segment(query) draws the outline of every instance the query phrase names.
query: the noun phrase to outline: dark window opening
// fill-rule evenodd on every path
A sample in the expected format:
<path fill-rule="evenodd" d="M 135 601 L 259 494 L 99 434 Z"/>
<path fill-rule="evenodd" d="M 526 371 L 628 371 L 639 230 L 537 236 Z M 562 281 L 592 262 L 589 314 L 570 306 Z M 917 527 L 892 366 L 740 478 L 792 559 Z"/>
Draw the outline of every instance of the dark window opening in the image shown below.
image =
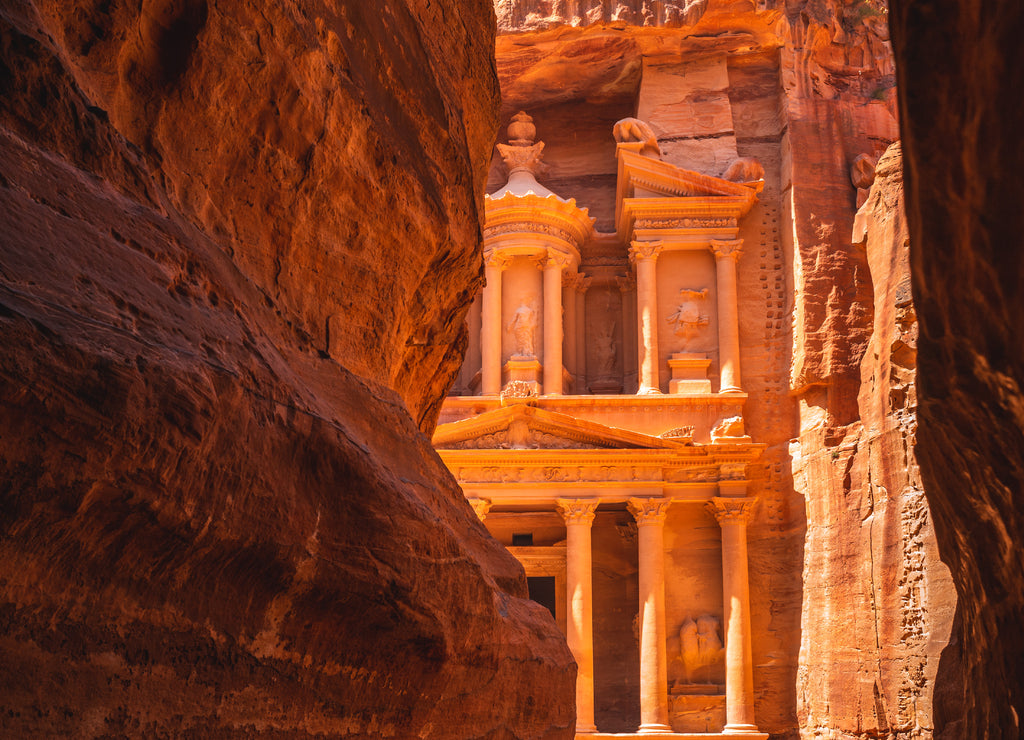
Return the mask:
<path fill-rule="evenodd" d="M 529 598 L 548 609 L 554 618 L 556 614 L 555 583 L 555 576 L 545 576 L 541 577 L 527 577 L 528 584 Z"/>
<path fill-rule="evenodd" d="M 512 546 L 533 546 L 533 533 L 514 533 L 512 536 Z"/>

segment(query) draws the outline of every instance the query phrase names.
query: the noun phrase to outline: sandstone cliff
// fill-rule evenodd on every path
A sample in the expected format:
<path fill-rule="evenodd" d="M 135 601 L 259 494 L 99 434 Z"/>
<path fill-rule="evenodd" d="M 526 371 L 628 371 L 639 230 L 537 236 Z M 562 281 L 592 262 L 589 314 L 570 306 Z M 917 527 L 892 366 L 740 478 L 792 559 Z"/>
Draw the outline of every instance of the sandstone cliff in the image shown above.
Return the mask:
<path fill-rule="evenodd" d="M 1022 493 L 1024 489 L 1024 352 L 1019 334 L 1024 328 L 1024 267 L 1020 246 L 1024 225 L 1024 149 L 1019 142 L 1024 125 L 1024 108 L 1017 102 L 1024 79 L 1024 53 L 1018 40 L 1024 9 L 1016 0 L 972 1 L 954 4 L 923 0 L 893 2 L 893 27 L 897 62 L 902 79 L 901 100 L 914 297 L 920 321 L 920 423 L 917 452 L 942 554 L 951 569 L 960 597 L 955 641 L 962 650 L 964 669 L 961 685 L 956 669 L 956 654 L 949 654 L 950 674 L 940 676 L 937 688 L 948 700 L 936 724 L 952 738 L 1020 737 L 1024 718 L 1024 576 Z M 958 724 L 957 705 L 963 702 L 963 722 Z"/>
<path fill-rule="evenodd" d="M 860 364 L 862 381 L 857 400 L 857 421 L 840 428 L 821 425 L 804 429 L 792 452 L 797 487 L 808 492 L 805 553 L 799 714 L 805 736 L 931 738 L 934 727 L 933 693 L 941 652 L 948 641 L 956 599 L 948 570 L 941 562 L 914 452 L 917 400 L 915 371 L 917 324 L 910 292 L 909 245 L 904 209 L 900 146 L 894 143 L 879 160 L 866 201 L 858 213 L 852 242 L 864 250 L 874 291 L 873 330 Z"/>
<path fill-rule="evenodd" d="M 462 313 L 479 281 L 479 200 L 494 129 L 493 19 L 487 2 L 298 3 L 186 0 L 119 2 L 16 0 L 0 7 L 0 654 L 0 736 L 120 736 L 571 737 L 574 670 L 548 612 L 528 601 L 520 566 L 487 535 L 423 435 L 459 362 Z"/>

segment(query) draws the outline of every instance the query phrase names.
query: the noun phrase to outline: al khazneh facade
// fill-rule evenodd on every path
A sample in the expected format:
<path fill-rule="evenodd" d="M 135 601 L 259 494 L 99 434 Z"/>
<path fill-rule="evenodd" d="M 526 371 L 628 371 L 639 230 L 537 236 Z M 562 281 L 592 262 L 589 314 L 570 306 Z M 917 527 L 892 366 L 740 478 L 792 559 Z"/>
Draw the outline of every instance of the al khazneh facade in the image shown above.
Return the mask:
<path fill-rule="evenodd" d="M 623 118 L 607 134 L 616 141 L 615 232 L 598 232 L 587 210 L 538 183 L 544 147 L 529 116 L 520 112 L 509 127 L 509 144 L 498 146 L 509 174 L 507 184 L 487 196 L 484 247 L 486 284 L 470 313 L 470 349 L 452 396 L 446 401 L 433 442 L 484 523 L 524 564 L 534 598 L 550 608 L 577 661 L 577 734 L 631 731 L 647 736 L 678 732 L 759 736 L 753 703 L 753 663 L 745 524 L 757 511 L 746 473 L 765 447 L 745 434 L 736 266 L 746 252 L 740 228 L 764 182 L 735 182 L 702 174 L 662 161 L 657 139 L 643 121 Z M 595 695 L 595 687 L 620 679 L 626 699 Z M 680 583 L 689 595 L 680 601 Z"/>

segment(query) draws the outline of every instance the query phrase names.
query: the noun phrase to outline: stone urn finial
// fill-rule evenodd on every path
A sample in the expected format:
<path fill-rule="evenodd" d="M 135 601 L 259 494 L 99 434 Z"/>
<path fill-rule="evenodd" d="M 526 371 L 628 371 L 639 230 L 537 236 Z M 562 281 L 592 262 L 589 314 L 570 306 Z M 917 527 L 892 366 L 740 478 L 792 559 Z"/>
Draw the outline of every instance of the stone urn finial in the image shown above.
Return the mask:
<path fill-rule="evenodd" d="M 513 118 L 507 129 L 510 144 L 517 146 L 530 146 L 534 143 L 536 136 L 536 129 L 532 117 L 523 111 L 519 111 Z"/>

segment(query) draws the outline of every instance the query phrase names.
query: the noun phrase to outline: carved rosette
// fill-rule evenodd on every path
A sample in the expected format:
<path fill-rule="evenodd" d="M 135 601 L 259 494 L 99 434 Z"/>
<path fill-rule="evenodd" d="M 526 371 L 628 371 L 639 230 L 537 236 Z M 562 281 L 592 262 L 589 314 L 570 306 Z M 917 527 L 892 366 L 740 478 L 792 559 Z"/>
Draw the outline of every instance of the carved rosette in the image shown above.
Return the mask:
<path fill-rule="evenodd" d="M 481 522 L 483 522 L 492 505 L 491 500 L 480 498 L 469 498 L 468 501 Z"/>
<path fill-rule="evenodd" d="M 556 502 L 559 512 L 562 516 L 567 526 L 572 525 L 583 525 L 590 526 L 595 518 L 595 513 L 599 502 L 589 499 L 557 499 Z"/>
<path fill-rule="evenodd" d="M 731 259 L 734 261 L 738 261 L 742 253 L 743 239 L 737 239 L 735 240 L 711 240 L 710 245 L 716 259 Z"/>
<path fill-rule="evenodd" d="M 655 260 L 662 250 L 663 246 L 661 241 L 633 241 L 629 250 L 630 261 L 635 262 L 643 260 Z"/>
<path fill-rule="evenodd" d="M 753 497 L 732 498 L 714 497 L 707 503 L 707 509 L 716 519 L 720 526 L 733 525 L 748 525 L 752 518 L 757 499 Z"/>
<path fill-rule="evenodd" d="M 672 502 L 672 499 L 654 498 L 629 498 L 627 507 L 639 526 L 662 525 L 667 517 L 668 509 Z"/>

